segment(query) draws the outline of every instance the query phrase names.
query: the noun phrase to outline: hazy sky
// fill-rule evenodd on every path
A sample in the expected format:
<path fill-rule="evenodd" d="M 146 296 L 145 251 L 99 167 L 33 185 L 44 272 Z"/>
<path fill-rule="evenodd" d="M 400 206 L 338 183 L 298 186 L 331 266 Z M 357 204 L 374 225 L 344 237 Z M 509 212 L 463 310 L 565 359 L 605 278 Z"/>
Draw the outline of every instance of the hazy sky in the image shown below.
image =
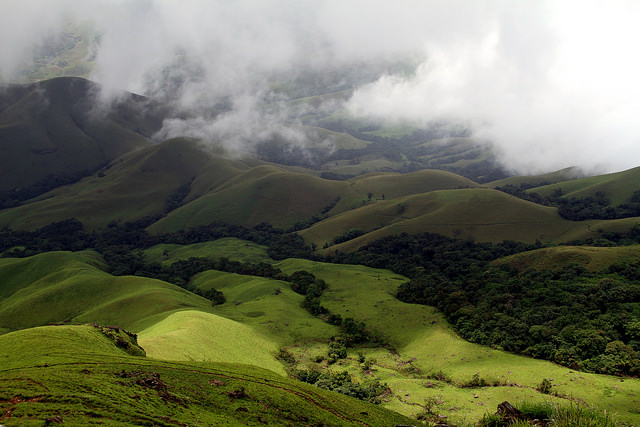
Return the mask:
<path fill-rule="evenodd" d="M 323 70 L 334 64 L 361 64 L 408 57 L 416 67 L 401 74 L 387 74 L 357 88 L 343 107 L 357 116 L 419 125 L 442 119 L 468 123 L 476 137 L 493 142 L 505 163 L 519 172 L 549 171 L 572 165 L 603 171 L 619 170 L 640 165 L 640 60 L 636 45 L 640 37 L 640 1 L 449 0 L 392 1 L 360 0 L 310 1 L 288 0 L 1 0 L 0 5 L 0 76 L 7 81 L 44 38 L 57 35 L 65 19 L 91 23 L 102 34 L 92 78 L 104 84 L 106 95 L 122 89 L 149 94 L 173 96 L 185 105 L 203 108 L 225 95 L 232 101 L 232 111 L 215 121 L 204 119 L 172 124 L 171 131 L 218 135 L 237 145 L 246 144 L 255 132 L 270 133 L 303 143 L 303 137 L 290 128 L 276 126 L 281 112 L 265 114 L 258 107 L 266 101 L 278 104 L 268 84 L 271 75 L 308 68 Z M 166 88 L 167 76 L 181 79 L 180 87 Z"/>

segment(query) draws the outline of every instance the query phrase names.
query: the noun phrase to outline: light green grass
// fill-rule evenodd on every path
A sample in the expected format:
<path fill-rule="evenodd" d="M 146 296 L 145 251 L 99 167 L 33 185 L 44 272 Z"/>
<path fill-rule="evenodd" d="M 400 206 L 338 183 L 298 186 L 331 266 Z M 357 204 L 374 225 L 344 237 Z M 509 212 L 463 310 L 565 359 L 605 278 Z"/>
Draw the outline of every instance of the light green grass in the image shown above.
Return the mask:
<path fill-rule="evenodd" d="M 464 341 L 451 329 L 440 313 L 430 307 L 400 302 L 393 297 L 402 277 L 384 270 L 377 270 L 359 266 L 341 266 L 302 260 L 286 260 L 277 265 L 287 273 L 301 269 L 310 271 L 327 282 L 329 287 L 322 296 L 321 301 L 331 312 L 365 322 L 371 330 L 384 336 L 397 349 L 396 356 L 382 349 L 366 351 L 369 356 L 379 361 L 376 376 L 390 384 L 396 396 L 384 405 L 407 415 L 415 414 L 419 408 L 411 404 L 441 394 L 447 408 L 459 408 L 447 412 L 454 420 L 470 422 L 479 418 L 489 409 L 494 413 L 497 404 L 505 400 L 529 399 L 542 400 L 548 398 L 534 390 L 544 378 L 552 378 L 555 391 L 568 398 L 578 399 L 594 407 L 614 412 L 624 420 L 636 423 L 640 422 L 636 407 L 640 402 L 640 380 L 619 378 L 578 372 L 548 362 L 506 353 Z M 427 375 L 443 371 L 456 384 L 467 382 L 476 374 L 488 382 L 499 381 L 504 383 L 504 387 L 487 387 L 480 389 L 463 389 L 439 382 L 437 390 L 423 386 L 430 381 Z M 300 355 L 307 353 L 306 364 L 322 350 L 299 350 Z M 408 391 L 411 401 L 403 403 L 397 399 Z M 415 366 L 414 372 L 407 370 L 407 366 Z"/>
<path fill-rule="evenodd" d="M 198 361 L 240 363 L 258 366 L 285 375 L 284 367 L 275 359 L 278 349 L 278 345 L 250 327 L 234 321 L 212 314 L 192 310 L 173 313 L 163 320 L 144 330 L 139 333 L 139 343 L 146 351 L 148 357 L 164 360 Z"/>
<path fill-rule="evenodd" d="M 337 328 L 328 324 L 306 312 L 301 306 L 304 297 L 291 291 L 289 283 L 255 276 L 249 276 L 213 271 L 207 271 L 196 276 L 192 282 L 193 287 L 203 290 L 214 288 L 223 292 L 227 300 L 225 304 L 214 307 L 214 313 L 250 326 L 262 332 L 272 340 L 282 345 L 318 340 L 327 341 L 329 337 L 337 333 Z"/>
<path fill-rule="evenodd" d="M 0 263 L 0 292 L 3 297 L 0 306 L 0 327 L 10 330 L 20 329 L 52 323 L 83 323 L 98 322 L 103 324 L 120 326 L 135 331 L 143 329 L 148 318 L 160 315 L 166 315 L 175 310 L 192 309 L 211 311 L 210 302 L 206 299 L 173 285 L 158 280 L 130 276 L 114 277 L 96 267 L 95 253 L 87 252 L 76 254 L 68 252 L 50 252 L 23 259 L 3 259 Z"/>
<path fill-rule="evenodd" d="M 175 424 L 232 425 L 244 424 L 299 425 L 307 423 L 342 426 L 363 423 L 375 426 L 407 424 L 410 420 L 379 407 L 287 379 L 270 371 L 240 364 L 171 362 L 130 356 L 117 348 L 95 328 L 86 326 L 50 326 L 30 329 L 0 336 L 0 397 L 5 412 L 9 411 L 12 417 L 6 421 L 8 425 L 44 425 L 46 418 L 61 417 L 65 425 L 84 425 L 96 423 L 107 425 L 171 425 Z M 142 385 L 145 378 L 158 385 L 158 389 Z M 242 392 L 241 397 L 233 398 L 230 393 Z"/>

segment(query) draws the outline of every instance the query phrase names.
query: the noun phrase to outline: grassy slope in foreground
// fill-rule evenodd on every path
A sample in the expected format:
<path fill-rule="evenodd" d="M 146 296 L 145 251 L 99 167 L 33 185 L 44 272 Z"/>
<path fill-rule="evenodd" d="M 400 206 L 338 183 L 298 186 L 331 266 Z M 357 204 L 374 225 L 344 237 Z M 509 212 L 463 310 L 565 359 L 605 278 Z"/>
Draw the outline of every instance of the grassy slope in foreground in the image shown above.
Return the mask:
<path fill-rule="evenodd" d="M 467 342 L 461 339 L 433 307 L 402 303 L 393 297 L 398 285 L 406 278 L 386 271 L 351 265 L 336 265 L 294 259 L 281 261 L 278 265 L 286 274 L 301 269 L 310 271 L 327 282 L 329 287 L 322 296 L 321 303 L 333 313 L 363 321 L 375 332 L 384 335 L 399 353 L 395 354 L 379 348 L 362 349 L 366 357 L 376 359 L 373 375 L 393 388 L 395 398 L 383 404 L 388 408 L 413 416 L 422 409 L 414 403 L 422 404 L 427 397 L 440 399 L 437 411 L 455 422 L 468 422 L 479 419 L 486 411 L 493 412 L 501 401 L 546 400 L 553 398 L 535 391 L 543 378 L 553 378 L 554 392 L 617 414 L 621 419 L 633 423 L 640 423 L 637 407 L 640 401 L 640 379 L 628 379 L 577 372 L 548 362 L 510 354 Z M 454 383 L 468 382 L 475 373 L 489 382 L 500 381 L 503 385 L 498 387 L 462 388 L 428 377 L 441 371 Z M 362 375 L 356 351 L 352 351 L 349 358 L 338 369 L 346 369 L 355 375 Z M 320 366 L 312 361 L 322 350 L 303 346 L 298 355 L 309 366 Z"/>
<path fill-rule="evenodd" d="M 180 424 L 196 425 L 246 424 L 297 425 L 305 424 L 346 425 L 360 424 L 384 426 L 409 423 L 409 419 L 380 407 L 290 380 L 266 370 L 239 364 L 187 363 L 161 361 L 127 355 L 95 328 L 88 326 L 48 326 L 19 331 L 0 336 L 0 399 L 4 410 L 0 420 L 2 424 L 41 425 L 49 418 L 59 417 L 67 425 L 98 423 L 109 425 L 139 425 L 144 424 L 166 426 Z"/>
<path fill-rule="evenodd" d="M 336 371 L 346 370 L 358 381 L 378 379 L 389 384 L 394 392 L 382 405 L 410 416 L 421 412 L 424 399 L 436 398 L 441 402 L 436 411 L 460 423 L 476 422 L 486 411 L 493 412 L 498 403 L 507 400 L 513 403 L 525 400 L 539 401 L 554 399 L 564 403 L 568 400 L 541 394 L 535 390 L 543 378 L 553 378 L 554 390 L 594 406 L 614 412 L 630 422 L 639 422 L 635 409 L 640 395 L 640 382 L 590 374 L 576 373 L 548 362 L 513 355 L 466 342 L 459 338 L 437 311 L 431 307 L 403 303 L 394 298 L 395 290 L 406 278 L 388 271 L 350 265 L 338 265 L 291 259 L 275 264 L 288 274 L 298 270 L 308 270 L 325 280 L 329 286 L 322 297 L 322 303 L 333 313 L 363 321 L 375 332 L 384 336 L 398 350 L 397 355 L 382 348 L 362 348 L 350 350 L 348 359 L 330 366 L 315 362 L 316 357 L 327 355 L 327 338 L 336 333 L 337 329 L 310 316 L 299 307 L 303 297 L 292 292 L 287 283 L 256 277 L 210 271 L 198 275 L 191 284 L 204 290 L 212 287 L 222 290 L 227 297 L 227 303 L 213 308 L 214 312 L 262 331 L 273 340 L 288 347 L 297 357 L 296 367 Z M 209 256 L 217 253 L 216 242 L 225 247 L 236 245 L 241 249 L 247 243 L 237 239 L 222 239 L 204 244 L 169 248 L 167 259 L 176 259 L 186 255 Z M 441 371 L 455 383 L 468 382 L 476 372 L 487 381 L 502 381 L 503 387 L 464 388 L 428 377 Z M 360 350 L 367 359 L 376 359 L 371 374 L 363 374 L 358 359 Z M 246 261 L 266 260 L 258 245 L 252 244 Z"/>
<path fill-rule="evenodd" d="M 138 341 L 150 357 L 163 360 L 208 361 L 251 364 L 285 375 L 285 371 L 282 365 L 273 357 L 278 351 L 278 344 L 250 327 L 226 318 L 196 310 L 174 312 L 164 319 L 140 332 Z"/>

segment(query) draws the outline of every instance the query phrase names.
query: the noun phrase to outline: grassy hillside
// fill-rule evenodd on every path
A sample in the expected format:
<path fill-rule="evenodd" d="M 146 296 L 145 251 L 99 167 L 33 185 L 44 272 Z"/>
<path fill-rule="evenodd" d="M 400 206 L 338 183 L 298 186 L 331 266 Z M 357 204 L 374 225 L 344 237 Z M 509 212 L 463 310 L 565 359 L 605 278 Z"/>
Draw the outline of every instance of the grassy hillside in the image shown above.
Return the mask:
<path fill-rule="evenodd" d="M 46 194 L 24 206 L 0 211 L 0 224 L 15 229 L 36 229 L 52 222 L 74 217 L 78 219 L 89 229 L 105 227 L 112 221 L 131 221 L 147 216 L 160 215 L 164 212 L 167 200 L 183 185 L 188 185 L 202 167 L 206 165 L 208 158 L 193 140 L 176 139 L 130 153 L 116 160 L 100 172 L 73 185 L 62 187 Z"/>
<path fill-rule="evenodd" d="M 253 168 L 231 179 L 200 198 L 172 212 L 149 229 L 153 232 L 163 232 L 174 231 L 208 223 L 214 220 L 251 226 L 264 222 L 268 222 L 280 227 L 288 227 L 299 221 L 306 220 L 319 212 L 341 194 L 342 188 L 346 185 L 342 182 L 326 180 L 309 175 L 293 173 L 277 167 L 265 165 Z"/>
<path fill-rule="evenodd" d="M 145 258 L 148 262 L 171 263 L 177 260 L 182 260 L 194 257 L 201 257 L 216 258 L 225 257 L 231 260 L 256 263 L 261 262 L 273 262 L 268 255 L 265 247 L 254 243 L 235 238 L 223 238 L 212 241 L 189 245 L 161 244 L 152 247 L 144 251 Z"/>
<path fill-rule="evenodd" d="M 210 301 L 170 284 L 156 280 L 132 276 L 114 277 L 101 270 L 99 257 L 93 252 L 74 253 L 64 252 L 50 252 L 23 259 L 0 258 L 0 291 L 2 299 L 0 306 L 0 331 L 8 331 L 55 323 L 85 323 L 96 322 L 109 325 L 117 325 L 135 331 L 140 331 L 176 310 L 193 309 L 210 312 Z"/>
<path fill-rule="evenodd" d="M 278 345 L 250 327 L 234 321 L 216 315 L 194 310 L 174 312 L 164 319 L 141 331 L 138 335 L 138 341 L 149 357 L 162 360 L 175 360 L 238 363 L 255 365 L 284 375 L 285 371 L 281 363 L 276 360 L 275 356 L 278 350 Z"/>
<path fill-rule="evenodd" d="M 115 104 L 110 107 L 97 105 L 96 99 L 97 85 L 84 79 L 63 77 L 28 85 L 17 85 L 4 88 L 0 95 L 0 150 L 3 154 L 0 158 L 0 190 L 29 187 L 51 174 L 62 175 L 94 169 L 130 151 L 150 144 L 149 137 L 161 127 L 165 112 L 162 107 L 145 98 L 127 93 Z"/>
<path fill-rule="evenodd" d="M 203 290 L 213 288 L 222 291 L 227 299 L 225 304 L 214 307 L 214 313 L 250 326 L 258 330 L 280 345 L 290 345 L 310 341 L 326 341 L 331 336 L 337 334 L 338 328 L 330 325 L 311 315 L 301 307 L 304 297 L 294 292 L 290 288 L 289 283 L 252 276 L 247 276 L 214 271 L 207 271 L 196 276 L 191 285 Z"/>
<path fill-rule="evenodd" d="M 604 269 L 613 264 L 636 261 L 640 256 L 640 246 L 635 245 L 633 246 L 607 247 L 573 246 L 562 246 L 545 248 L 527 252 L 521 253 L 500 259 L 494 262 L 498 265 L 506 264 L 511 266 L 520 270 L 532 269 L 537 270 L 547 270 L 552 271 L 560 269 L 569 264 L 579 264 L 591 271 L 598 271 Z"/>
<path fill-rule="evenodd" d="M 470 188 L 458 190 L 438 191 L 386 201 L 381 201 L 334 216 L 300 232 L 306 241 L 315 243 L 320 247 L 332 242 L 333 238 L 355 228 L 363 230 L 365 235 L 338 245 L 331 246 L 328 250 L 352 251 L 363 245 L 390 234 L 430 232 L 461 238 L 473 239 L 479 241 L 489 241 L 516 240 L 525 242 L 546 241 L 563 241 L 567 232 L 588 227 L 589 222 L 578 223 L 565 220 L 558 216 L 556 209 L 542 206 L 528 202 L 495 190 Z"/>
<path fill-rule="evenodd" d="M 434 170 L 424 170 L 405 174 L 393 173 L 373 173 L 364 175 L 348 180 L 348 185 L 342 193 L 340 201 L 331 212 L 333 214 L 360 207 L 364 204 L 379 200 L 387 200 L 439 190 L 456 189 L 460 188 L 477 187 L 476 183 L 466 178 L 449 172 Z"/>
<path fill-rule="evenodd" d="M 569 167 L 564 169 L 544 174 L 527 176 L 514 176 L 490 182 L 486 184 L 488 187 L 493 188 L 511 185 L 519 187 L 524 184 L 533 187 L 558 183 L 576 179 L 584 174 L 577 168 L 573 167 Z"/>
<path fill-rule="evenodd" d="M 97 329 L 89 326 L 52 326 L 30 329 L 0 336 L 0 398 L 3 402 L 3 424 L 38 425 L 62 422 L 69 425 L 81 425 L 91 422 L 109 425 L 162 425 L 189 424 L 222 425 L 247 424 L 298 425 L 302 424 L 347 425 L 361 424 L 382 426 L 409 423 L 408 419 L 383 408 L 287 379 L 270 371 L 238 364 L 166 362 L 126 354 Z"/>
<path fill-rule="evenodd" d="M 382 404 L 401 413 L 414 415 L 421 411 L 426 398 L 436 399 L 435 411 L 456 423 L 471 425 L 486 412 L 494 412 L 497 405 L 503 401 L 547 401 L 551 399 L 562 402 L 584 402 L 591 406 L 613 412 L 628 422 L 638 424 L 637 404 L 640 400 L 640 381 L 578 372 L 546 362 L 498 351 L 463 341 L 450 327 L 439 313 L 431 307 L 402 303 L 392 296 L 404 277 L 386 271 L 359 266 L 339 266 L 302 260 L 286 260 L 277 265 L 287 273 L 301 269 L 310 271 L 327 282 L 329 289 L 321 296 L 322 303 L 333 313 L 363 321 L 371 330 L 384 336 L 394 348 L 395 352 L 377 348 L 362 348 L 351 351 L 348 358 L 337 367 L 327 367 L 326 362 L 318 363 L 313 360 L 324 350 L 313 346 L 300 346 L 296 352 L 301 364 L 318 369 L 346 370 L 352 374 L 364 378 L 377 378 L 389 384 L 395 394 Z M 543 378 L 552 379 L 553 389 L 559 396 L 543 395 L 536 390 Z M 374 361 L 371 373 L 363 374 L 358 352 Z M 460 387 L 471 380 L 475 373 L 489 385 L 477 387 Z"/>
<path fill-rule="evenodd" d="M 397 287 L 407 279 L 389 271 L 351 265 L 338 265 L 295 259 L 275 263 L 287 274 L 306 269 L 328 283 L 320 301 L 330 312 L 365 322 L 368 329 L 387 343 L 385 347 L 369 343 L 349 350 L 347 358 L 328 366 L 326 358 L 329 337 L 338 333 L 338 329 L 309 314 L 300 307 L 304 296 L 294 293 L 286 282 L 256 277 L 209 271 L 197 275 L 190 284 L 203 290 L 213 287 L 223 291 L 228 301 L 211 309 L 208 300 L 198 307 L 192 296 L 178 300 L 181 289 L 154 280 L 126 277 L 114 278 L 99 270 L 103 262 L 92 252 L 77 253 L 51 253 L 25 259 L 1 259 L 0 274 L 7 283 L 1 287 L 9 298 L 0 304 L 0 309 L 17 298 L 29 301 L 36 287 L 58 289 L 56 307 L 75 304 L 81 313 L 71 321 L 96 319 L 127 327 L 139 333 L 139 341 L 149 357 L 132 362 L 127 354 L 119 355 L 117 364 L 111 365 L 105 343 L 96 343 L 85 333 L 77 342 L 65 332 L 58 339 L 53 331 L 84 330 L 80 327 L 38 328 L 0 335 L 0 356 L 9 362 L 9 372 L 0 368 L 1 391 L 10 390 L 6 401 L 19 394 L 27 399 L 11 406 L 14 416 L 29 414 L 59 415 L 72 421 L 91 412 L 105 418 L 108 411 L 93 398 L 120 392 L 114 417 L 148 417 L 164 414 L 164 409 L 149 409 L 146 398 L 159 404 L 156 392 L 119 387 L 136 387 L 137 375 L 112 378 L 124 368 L 126 372 L 158 372 L 171 395 L 189 397 L 189 411 L 177 411 L 184 417 L 191 412 L 208 421 L 207 411 L 218 411 L 207 382 L 214 366 L 241 373 L 250 401 L 264 377 L 280 388 L 320 391 L 244 365 L 185 364 L 167 360 L 229 361 L 258 364 L 280 373 L 283 367 L 272 357 L 278 348 L 285 347 L 295 358 L 292 369 L 311 369 L 326 373 L 346 371 L 356 383 L 377 380 L 388 384 L 391 390 L 383 399 L 382 406 L 413 417 L 424 410 L 426 398 L 436 402 L 434 411 L 459 424 L 471 424 L 502 401 L 547 400 L 585 402 L 591 406 L 608 410 L 631 422 L 638 422 L 636 410 L 640 392 L 640 381 L 580 373 L 549 363 L 493 350 L 463 341 L 448 325 L 441 314 L 431 307 L 404 303 L 394 297 Z M 114 317 L 97 318 L 103 311 L 93 308 L 76 288 L 67 287 L 72 278 L 88 288 L 97 307 L 107 307 Z M 1 353 L 21 354 L 17 347 L 37 338 L 42 330 L 42 351 L 31 343 L 29 356 L 18 362 Z M 109 289 L 125 296 L 127 304 L 113 304 L 111 296 L 100 289 L 101 275 L 110 277 Z M 556 396 L 544 395 L 535 390 L 543 378 L 551 378 Z M 191 255 L 211 255 L 214 244 L 184 247 Z M 209 393 L 202 395 L 189 391 L 202 389 L 182 374 L 201 380 Z M 155 296 L 160 289 L 181 307 L 171 306 Z M 34 409 L 29 399 L 47 395 L 46 405 Z M 248 416 L 270 416 L 265 407 L 259 415 L 243 400 Z M 296 413 L 312 418 L 313 407 L 300 407 Z M 224 239 L 224 246 L 244 247 L 241 240 Z M 475 374 L 487 384 L 468 388 Z M 49 389 L 42 388 L 15 378 L 31 378 Z M 180 253 L 180 248 L 172 245 L 168 259 Z M 22 313 L 44 310 L 30 304 Z M 369 369 L 364 371 L 360 358 L 369 359 Z M 66 360 L 68 347 L 73 350 L 73 362 Z M 1 340 L 17 336 L 21 338 L 7 344 Z M 226 395 L 225 403 L 240 402 Z M 261 247 L 255 246 L 252 257 L 258 255 Z M 129 288 L 119 287 L 119 280 L 129 284 Z M 198 402 L 215 409 L 202 410 Z M 96 393 L 94 387 L 102 387 L 105 393 Z M 137 314 L 140 320 L 126 319 Z M 20 282 L 33 282 L 22 288 Z M 180 375 L 171 370 L 179 366 Z M 373 410 L 359 409 L 371 415 Z M 94 364 L 98 356 L 102 365 Z M 153 311 L 143 309 L 152 305 Z M 80 348 L 78 341 L 88 348 Z"/>
<path fill-rule="evenodd" d="M 561 189 L 564 197 L 584 198 L 589 196 L 593 197 L 598 192 L 604 193 L 605 197 L 611 200 L 611 206 L 616 206 L 627 201 L 632 195 L 636 191 L 640 190 L 640 166 L 629 170 L 608 174 L 576 179 L 540 187 L 530 190 L 538 193 L 543 196 L 549 196 L 556 190 Z"/>

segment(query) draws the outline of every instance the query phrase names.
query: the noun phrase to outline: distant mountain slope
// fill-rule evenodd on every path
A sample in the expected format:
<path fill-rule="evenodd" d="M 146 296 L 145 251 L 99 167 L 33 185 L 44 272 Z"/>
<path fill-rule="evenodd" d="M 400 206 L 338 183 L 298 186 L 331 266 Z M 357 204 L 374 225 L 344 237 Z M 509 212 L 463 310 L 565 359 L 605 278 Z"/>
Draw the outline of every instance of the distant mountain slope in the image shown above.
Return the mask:
<path fill-rule="evenodd" d="M 611 206 L 616 206 L 629 200 L 635 191 L 640 191 L 640 167 L 636 167 L 631 169 L 619 172 L 576 179 L 557 183 L 540 187 L 530 190 L 544 196 L 549 196 L 557 190 L 561 190 L 563 196 L 568 197 L 583 198 L 596 195 L 596 193 L 600 192 L 611 201 Z"/>
<path fill-rule="evenodd" d="M 113 221 L 131 221 L 147 216 L 158 216 L 164 213 L 169 199 L 185 197 L 187 193 L 177 195 L 177 190 L 186 185 L 188 190 L 189 184 L 198 174 L 199 170 L 206 165 L 209 158 L 194 141 L 177 139 L 132 152 L 120 158 L 99 172 L 73 185 L 61 187 L 19 207 L 0 211 L 0 223 L 15 229 L 34 229 L 50 223 L 74 217 L 80 220 L 89 228 L 101 228 Z"/>
<path fill-rule="evenodd" d="M 26 188 L 44 179 L 49 175 L 60 175 L 92 170 L 130 151 L 150 144 L 149 137 L 160 128 L 166 111 L 159 105 L 141 96 L 125 93 L 109 106 L 101 104 L 97 99 L 100 89 L 97 84 L 81 78 L 61 77 L 33 84 L 8 86 L 0 89 L 0 191 L 19 187 Z"/>
<path fill-rule="evenodd" d="M 640 257 L 640 246 L 634 245 L 632 246 L 608 247 L 574 246 L 561 246 L 538 249 L 498 259 L 494 263 L 498 265 L 506 264 L 523 271 L 527 269 L 555 271 L 563 268 L 571 264 L 578 264 L 591 271 L 600 271 L 615 263 L 634 262 Z"/>
<path fill-rule="evenodd" d="M 307 242 L 312 242 L 321 247 L 326 243 L 331 244 L 334 238 L 352 229 L 360 229 L 366 234 L 341 244 L 330 246 L 330 250 L 352 251 L 365 244 L 390 234 L 430 232 L 456 237 L 481 241 L 519 240 L 524 242 L 547 241 L 562 241 L 564 234 L 577 227 L 587 229 L 587 223 L 576 223 L 562 219 L 554 208 L 546 207 L 522 200 L 495 190 L 478 188 L 436 191 L 386 201 L 382 201 L 337 215 L 318 223 L 307 229 L 300 232 Z"/>
<path fill-rule="evenodd" d="M 486 185 L 492 188 L 500 187 L 508 185 L 520 186 L 523 185 L 530 187 L 539 187 L 546 185 L 572 180 L 573 180 L 584 175 L 577 167 L 571 167 L 560 170 L 540 175 L 534 175 L 514 176 L 487 183 Z"/>

